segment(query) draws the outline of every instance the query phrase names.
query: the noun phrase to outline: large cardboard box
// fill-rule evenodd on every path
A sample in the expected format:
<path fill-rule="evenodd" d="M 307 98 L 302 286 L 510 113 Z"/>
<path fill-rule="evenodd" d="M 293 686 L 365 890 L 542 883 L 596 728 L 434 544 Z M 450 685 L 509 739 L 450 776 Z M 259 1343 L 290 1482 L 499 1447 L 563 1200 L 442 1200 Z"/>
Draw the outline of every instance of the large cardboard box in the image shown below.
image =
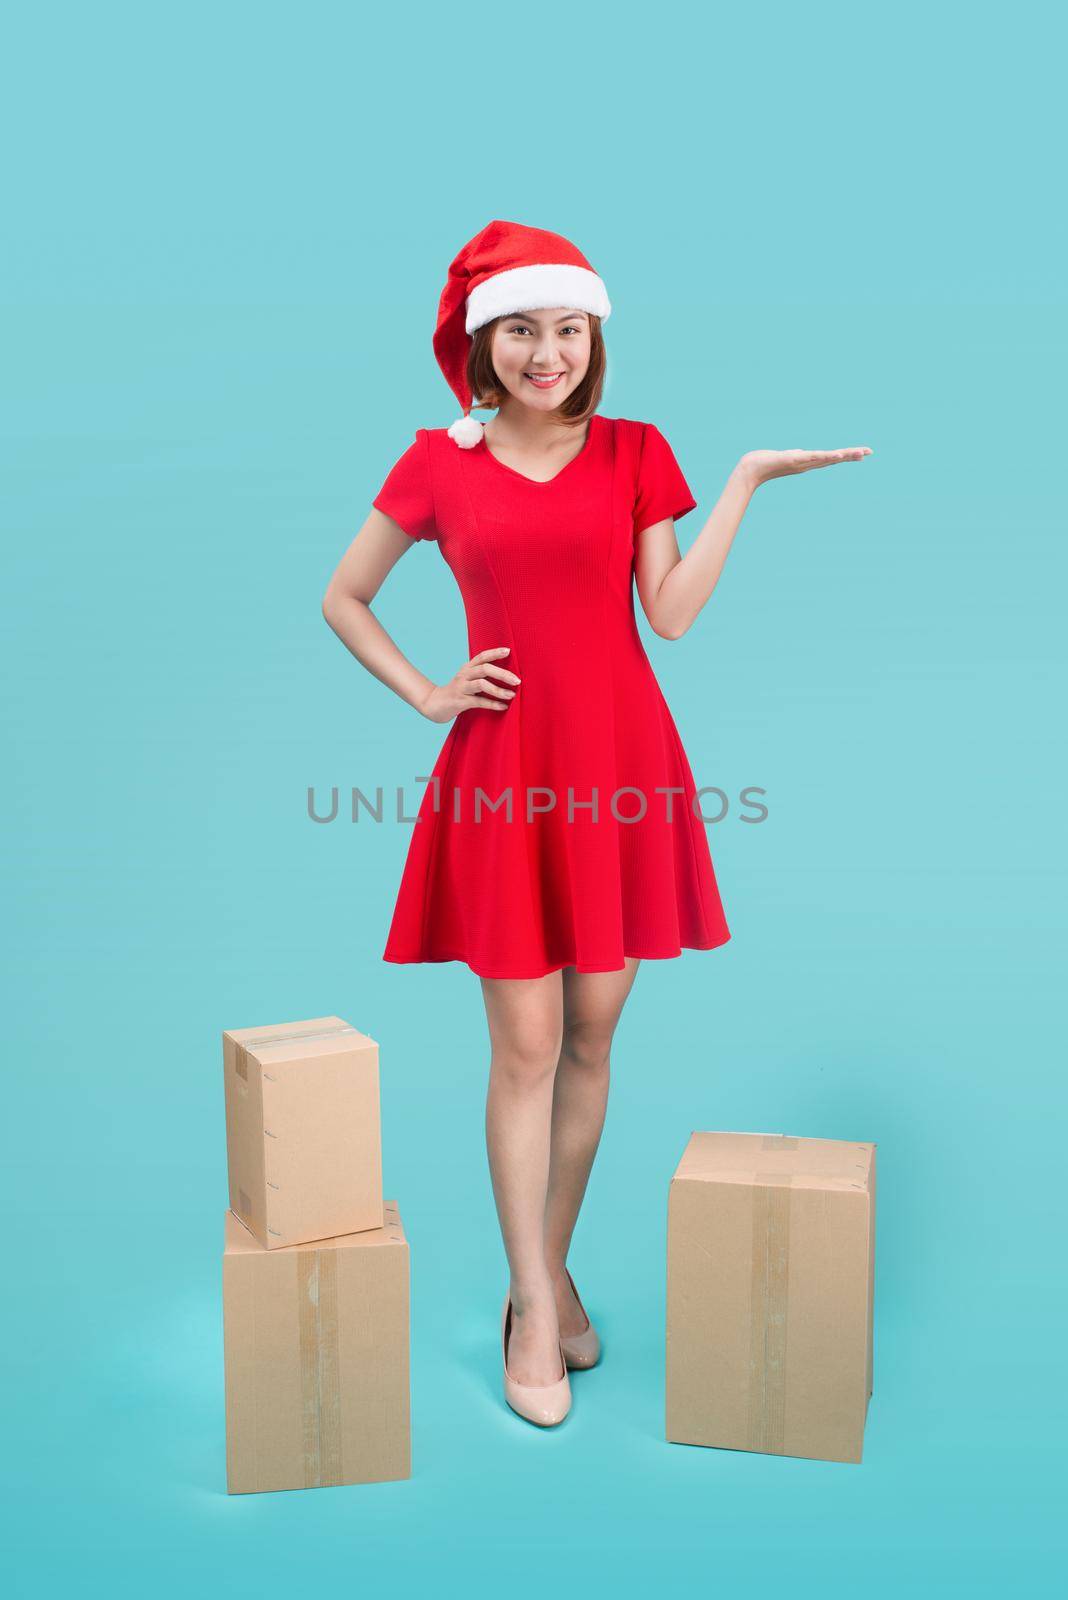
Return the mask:
<path fill-rule="evenodd" d="M 668 1441 L 855 1463 L 861 1462 L 868 1401 L 873 1387 L 875 1144 L 754 1133 L 693 1132 L 671 1181 L 668 1204 L 666 1430 Z"/>
<path fill-rule="evenodd" d="M 266 1251 L 231 1212 L 227 1212 L 223 1264 L 224 1348 L 228 1492 L 241 1493 L 402 1479 L 410 1476 L 409 1253 L 396 1202 L 386 1202 L 384 1227 L 315 1243 Z"/>
<path fill-rule="evenodd" d="M 330 1016 L 266 1027 L 224 1031 L 223 1046 L 230 1207 L 265 1248 L 273 1249 L 383 1226 L 383 1209 L 378 1044 L 339 1017 Z"/>

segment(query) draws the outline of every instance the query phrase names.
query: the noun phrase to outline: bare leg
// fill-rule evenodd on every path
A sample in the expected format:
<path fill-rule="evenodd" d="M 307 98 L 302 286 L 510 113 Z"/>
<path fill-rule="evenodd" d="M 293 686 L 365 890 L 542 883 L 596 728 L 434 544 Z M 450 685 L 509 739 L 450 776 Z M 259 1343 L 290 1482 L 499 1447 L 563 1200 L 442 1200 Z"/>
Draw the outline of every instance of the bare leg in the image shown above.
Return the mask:
<path fill-rule="evenodd" d="M 582 1332 L 587 1323 L 566 1275 L 566 1257 L 605 1121 L 610 1075 L 610 1049 L 615 1029 L 636 975 L 640 961 L 628 957 L 624 971 L 581 974 L 572 967 L 563 970 L 564 1024 L 561 1051 L 554 1082 L 549 1173 L 544 1232 L 545 1261 L 552 1281 L 560 1333 L 564 1337 Z"/>
<path fill-rule="evenodd" d="M 481 979 L 492 1049 L 486 1108 L 486 1135 L 493 1190 L 510 1270 L 513 1317 L 508 1354 L 509 1373 L 520 1383 L 537 1385 L 554 1383 L 560 1376 L 559 1333 L 553 1288 L 544 1255 L 544 1221 L 549 1168 L 553 1086 L 563 1035 L 562 977 L 558 971 L 537 979 Z"/>

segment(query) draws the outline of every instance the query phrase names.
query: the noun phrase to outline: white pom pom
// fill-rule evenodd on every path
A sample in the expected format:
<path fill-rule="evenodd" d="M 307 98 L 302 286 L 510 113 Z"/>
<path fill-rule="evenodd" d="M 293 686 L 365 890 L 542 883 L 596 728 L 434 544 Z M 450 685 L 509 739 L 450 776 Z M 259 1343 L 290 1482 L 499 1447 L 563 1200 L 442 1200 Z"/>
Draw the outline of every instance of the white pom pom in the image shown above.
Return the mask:
<path fill-rule="evenodd" d="M 447 430 L 448 435 L 462 448 L 474 448 L 483 438 L 484 425 L 476 419 L 466 414 L 452 423 Z"/>

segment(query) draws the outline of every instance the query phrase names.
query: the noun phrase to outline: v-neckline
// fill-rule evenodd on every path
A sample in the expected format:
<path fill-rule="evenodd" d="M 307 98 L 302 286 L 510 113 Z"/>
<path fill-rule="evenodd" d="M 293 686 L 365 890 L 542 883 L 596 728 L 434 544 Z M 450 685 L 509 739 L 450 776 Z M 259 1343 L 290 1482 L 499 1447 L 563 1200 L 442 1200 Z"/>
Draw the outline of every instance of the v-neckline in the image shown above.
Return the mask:
<path fill-rule="evenodd" d="M 560 478 L 586 456 L 590 449 L 594 434 L 594 426 L 600 419 L 599 413 L 593 413 L 589 419 L 586 438 L 580 451 L 559 469 L 554 476 L 546 480 L 534 479 L 503 462 L 490 449 L 484 433 L 480 442 L 483 450 L 490 460 L 500 469 L 535 487 L 546 488 L 557 482 Z"/>

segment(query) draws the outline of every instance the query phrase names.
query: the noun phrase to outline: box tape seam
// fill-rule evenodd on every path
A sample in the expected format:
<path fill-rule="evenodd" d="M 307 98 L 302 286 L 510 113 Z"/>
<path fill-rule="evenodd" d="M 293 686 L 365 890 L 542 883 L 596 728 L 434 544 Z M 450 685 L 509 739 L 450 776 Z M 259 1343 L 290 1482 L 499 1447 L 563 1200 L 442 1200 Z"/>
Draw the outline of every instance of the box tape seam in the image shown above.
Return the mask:
<path fill-rule="evenodd" d="M 247 1051 L 272 1044 L 331 1037 L 346 1033 L 358 1033 L 358 1029 L 351 1025 L 341 1024 L 324 1029 L 294 1033 L 267 1035 L 252 1038 L 241 1042 L 239 1047 Z"/>
<path fill-rule="evenodd" d="M 303 1457 L 305 1485 L 311 1487 L 339 1484 L 342 1480 L 338 1330 L 337 1251 L 306 1250 L 297 1254 L 297 1282 L 301 1372 Z"/>
<path fill-rule="evenodd" d="M 786 1357 L 787 1351 L 790 1208 L 790 1174 L 755 1172 L 752 1190 L 752 1224 L 749 1375 L 747 1438 L 748 1448 L 765 1453 L 785 1454 Z"/>

